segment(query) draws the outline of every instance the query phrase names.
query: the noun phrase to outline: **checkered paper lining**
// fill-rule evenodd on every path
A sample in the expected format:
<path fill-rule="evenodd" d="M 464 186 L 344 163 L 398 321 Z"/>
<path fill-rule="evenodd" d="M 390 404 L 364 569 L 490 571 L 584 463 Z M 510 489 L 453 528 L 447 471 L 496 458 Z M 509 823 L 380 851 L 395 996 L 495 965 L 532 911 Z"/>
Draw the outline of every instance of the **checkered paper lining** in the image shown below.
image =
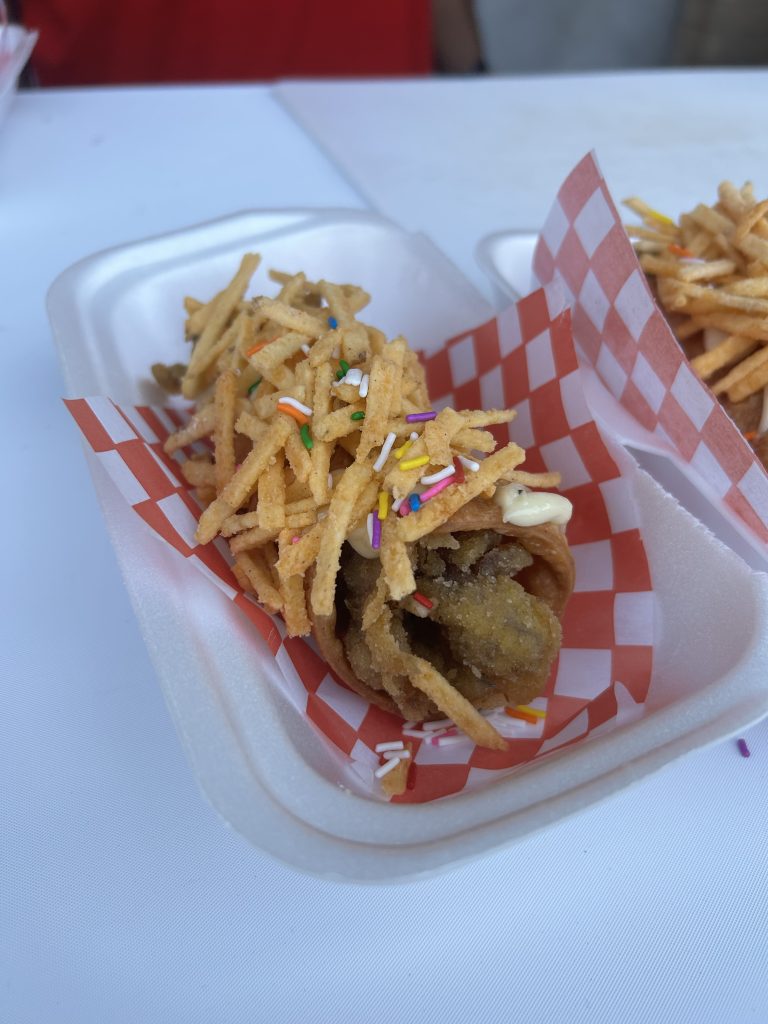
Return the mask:
<path fill-rule="evenodd" d="M 540 235 L 534 258 L 534 274 L 542 285 L 557 280 L 565 290 L 573 317 L 573 332 L 578 345 L 610 392 L 656 441 L 660 452 L 672 450 L 697 478 L 710 499 L 728 520 L 740 519 L 762 544 L 768 543 L 768 473 L 708 387 L 697 378 L 654 299 L 593 154 L 586 155 L 563 183 Z"/>
<path fill-rule="evenodd" d="M 562 492 L 573 501 L 575 513 L 567 531 L 576 563 L 576 584 L 563 621 L 563 646 L 543 697 L 534 703 L 547 713 L 537 724 L 522 724 L 504 752 L 484 750 L 470 741 L 442 748 L 416 739 L 408 790 L 399 802 L 423 802 L 482 785 L 539 756 L 640 714 L 650 681 L 654 644 L 653 589 L 628 477 L 631 461 L 619 446 L 600 434 L 584 402 L 568 312 L 551 315 L 546 290 L 537 291 L 500 316 L 426 357 L 427 376 L 436 407 L 476 408 L 515 407 L 518 416 L 511 425 L 492 428 L 500 443 L 512 438 L 527 449 L 526 470 L 558 469 L 563 475 Z M 366 702 L 335 679 L 311 640 L 286 637 L 282 622 L 269 616 L 235 581 L 226 544 L 219 541 L 200 547 L 194 536 L 200 506 L 181 475 L 178 461 L 163 452 L 163 442 L 185 419 L 176 409 L 119 406 L 104 397 L 71 400 L 66 403 L 91 448 L 128 503 L 156 534 L 208 576 L 252 622 L 279 663 L 287 696 L 349 760 L 373 796 L 380 793 L 372 773 L 378 763 L 375 744 L 399 737 L 403 722 Z"/>

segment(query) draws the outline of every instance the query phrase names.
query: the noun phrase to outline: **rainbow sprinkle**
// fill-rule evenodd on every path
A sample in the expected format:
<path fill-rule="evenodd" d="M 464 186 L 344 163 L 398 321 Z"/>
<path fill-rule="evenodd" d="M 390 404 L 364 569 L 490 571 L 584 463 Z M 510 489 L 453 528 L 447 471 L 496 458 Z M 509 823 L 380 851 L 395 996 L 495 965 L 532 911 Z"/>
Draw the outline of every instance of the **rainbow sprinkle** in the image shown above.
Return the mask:
<path fill-rule="evenodd" d="M 415 432 L 413 432 L 408 440 L 399 448 L 394 451 L 394 455 L 396 459 L 401 459 L 406 453 L 417 439 L 419 435 Z"/>
<path fill-rule="evenodd" d="M 401 759 L 396 757 L 386 761 L 385 763 L 374 772 L 374 776 L 379 779 L 383 777 L 399 765 Z"/>
<path fill-rule="evenodd" d="M 358 368 L 348 368 L 344 376 L 339 379 L 337 383 L 344 384 L 348 384 L 359 387 L 363 377 L 362 371 Z"/>
<path fill-rule="evenodd" d="M 535 715 L 519 709 L 510 707 L 505 707 L 504 710 L 509 717 L 525 721 L 531 724 L 538 724 L 539 718 Z"/>
<path fill-rule="evenodd" d="M 277 403 L 277 410 L 290 416 L 294 419 L 301 425 L 306 425 L 309 421 L 308 417 L 292 405 L 283 404 L 282 401 Z"/>
<path fill-rule="evenodd" d="M 382 527 L 380 518 L 376 515 L 374 515 L 372 520 L 371 541 L 371 546 L 373 550 L 379 550 L 381 545 L 381 535 Z"/>
<path fill-rule="evenodd" d="M 520 705 L 515 708 L 519 711 L 532 715 L 537 718 L 542 719 L 546 717 L 546 711 L 526 705 Z"/>
<path fill-rule="evenodd" d="M 259 342 L 254 345 L 244 353 L 247 358 L 257 353 L 270 344 L 273 339 L 268 339 Z"/>
<path fill-rule="evenodd" d="M 338 326 L 338 322 L 336 318 L 330 315 L 327 320 L 328 324 L 331 329 L 336 329 Z"/>
<path fill-rule="evenodd" d="M 466 734 L 460 734 L 457 729 L 455 727 L 448 729 L 443 728 L 438 731 L 426 734 L 429 736 L 427 742 L 434 746 L 441 746 L 443 740 L 453 740 L 458 739 L 462 741 L 467 739 Z"/>
<path fill-rule="evenodd" d="M 428 464 L 430 460 L 428 455 L 423 455 L 410 459 L 404 460 L 399 463 L 399 468 L 404 471 L 415 469 Z"/>
<path fill-rule="evenodd" d="M 432 741 L 435 746 L 442 747 L 446 747 L 463 743 L 467 741 L 467 736 L 456 733 L 446 733 Z"/>
<path fill-rule="evenodd" d="M 360 421 L 365 419 L 365 412 L 361 411 L 358 411 L 351 414 L 350 419 L 353 421 Z"/>
<path fill-rule="evenodd" d="M 452 476 L 456 473 L 455 465 L 450 465 L 435 473 L 421 478 L 420 483 L 426 486 L 437 483 Z"/>
<path fill-rule="evenodd" d="M 412 594 L 413 600 L 430 610 L 434 607 L 433 602 L 424 595 L 417 591 Z"/>
<path fill-rule="evenodd" d="M 742 738 L 738 738 L 737 745 L 739 750 L 742 756 L 746 758 L 750 756 L 750 751 L 745 740 Z"/>
<path fill-rule="evenodd" d="M 426 412 L 410 414 L 405 417 L 406 423 L 423 422 L 433 420 L 437 417 L 437 413 L 434 411 L 426 411 Z"/>
<path fill-rule="evenodd" d="M 390 432 L 387 436 L 382 447 L 379 455 L 373 465 L 373 470 L 376 472 L 380 472 L 384 467 L 397 436 L 394 432 Z"/>
<path fill-rule="evenodd" d="M 250 396 L 259 386 L 263 378 L 259 377 L 247 390 L 247 395 Z"/>
<path fill-rule="evenodd" d="M 455 481 L 449 477 L 443 479 L 426 490 L 420 495 L 420 499 L 421 503 L 425 502 L 434 497 L 447 487 L 452 485 Z"/>
<path fill-rule="evenodd" d="M 311 417 L 313 413 L 313 409 L 305 405 L 294 398 L 289 396 L 284 396 L 279 399 L 278 406 L 284 405 L 292 407 L 307 417 Z"/>
<path fill-rule="evenodd" d="M 378 518 L 382 521 L 387 518 L 389 507 L 389 494 L 383 491 L 379 493 L 378 502 Z"/>
<path fill-rule="evenodd" d="M 421 508 L 421 499 L 419 495 L 414 493 L 409 496 L 408 501 L 409 506 L 411 511 L 416 512 Z"/>
<path fill-rule="evenodd" d="M 350 368 L 349 363 L 345 360 L 340 360 L 340 369 L 336 373 L 336 379 L 340 381 L 348 372 Z"/>
<path fill-rule="evenodd" d="M 313 447 L 313 440 L 310 433 L 309 427 L 306 423 L 301 426 L 300 431 L 301 438 L 305 448 L 309 451 L 311 451 Z"/>
<path fill-rule="evenodd" d="M 437 730 L 446 730 L 454 726 L 454 722 L 450 719 L 446 719 L 429 721 L 422 723 L 422 728 L 431 733 Z"/>

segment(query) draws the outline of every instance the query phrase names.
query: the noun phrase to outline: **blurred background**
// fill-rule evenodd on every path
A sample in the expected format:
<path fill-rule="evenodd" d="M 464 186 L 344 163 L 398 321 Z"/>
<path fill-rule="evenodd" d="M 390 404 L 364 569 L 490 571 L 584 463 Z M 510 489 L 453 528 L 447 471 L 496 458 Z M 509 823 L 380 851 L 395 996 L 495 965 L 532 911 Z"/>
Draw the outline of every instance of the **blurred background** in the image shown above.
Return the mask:
<path fill-rule="evenodd" d="M 268 80 L 287 77 L 412 76 L 435 74 L 504 74 L 705 65 L 763 65 L 768 55 L 768 0 L 430 0 L 222 0 L 215 4 L 201 0 L 10 0 L 9 19 L 40 31 L 40 38 L 22 83 L 28 86 L 55 86 L 138 83 Z"/>

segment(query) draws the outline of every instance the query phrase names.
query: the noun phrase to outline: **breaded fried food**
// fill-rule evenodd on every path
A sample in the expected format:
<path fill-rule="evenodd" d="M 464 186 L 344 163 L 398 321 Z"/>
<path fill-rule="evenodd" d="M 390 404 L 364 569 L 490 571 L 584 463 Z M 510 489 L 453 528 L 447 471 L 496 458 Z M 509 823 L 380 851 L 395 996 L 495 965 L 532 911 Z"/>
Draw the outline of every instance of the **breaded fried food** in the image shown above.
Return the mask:
<path fill-rule="evenodd" d="M 525 703 L 540 693 L 561 644 L 561 623 L 547 604 L 530 594 L 512 577 L 533 563 L 533 557 L 519 542 L 502 543 L 503 537 L 490 529 L 456 534 L 458 548 L 439 551 L 415 544 L 413 552 L 417 591 L 433 604 L 426 616 L 422 606 L 411 604 L 393 614 L 392 633 L 403 650 L 428 658 L 468 700 L 482 707 L 498 706 L 506 702 Z M 368 560 L 350 549 L 343 560 L 341 574 L 346 586 L 344 604 L 349 617 L 344 634 L 344 650 L 355 673 L 373 688 L 391 693 L 394 688 L 414 719 L 421 720 L 439 712 L 402 678 L 387 679 L 375 669 L 375 656 L 368 644 L 361 624 L 363 610 L 377 581 Z"/>
<path fill-rule="evenodd" d="M 516 694 L 516 703 L 524 703 L 536 695 L 545 680 L 560 645 L 561 631 L 558 620 L 547 606 L 526 592 L 520 584 L 510 577 L 476 576 L 467 572 L 465 578 L 417 579 L 421 592 L 434 602 L 433 619 L 443 627 L 443 637 L 456 661 L 480 672 L 481 676 L 503 688 L 508 700 L 512 700 L 505 684 L 523 675 L 534 691 Z"/>
<path fill-rule="evenodd" d="M 514 410 L 430 410 L 423 369 L 403 337 L 391 339 L 356 318 L 370 297 L 360 287 L 308 281 L 304 274 L 272 274 L 280 287 L 277 297 L 244 297 L 260 258 L 248 253 L 230 284 L 207 302 L 189 300 L 186 334 L 193 346 L 188 366 L 158 376 L 198 402 L 193 421 L 168 439 L 166 451 L 189 453 L 181 469 L 203 503 L 195 539 L 203 545 L 219 538 L 230 546 L 238 582 L 271 612 L 282 616 L 289 636 L 313 635 L 328 664 L 351 689 L 385 710 L 416 722 L 448 717 L 479 745 L 502 750 L 506 742 L 481 711 L 512 701 L 525 702 L 542 692 L 560 643 L 559 618 L 573 586 L 573 563 L 563 529 L 571 506 L 561 495 L 528 489 L 557 487 L 559 475 L 520 472 L 526 453 L 515 441 L 499 445 L 487 427 L 513 422 Z"/>

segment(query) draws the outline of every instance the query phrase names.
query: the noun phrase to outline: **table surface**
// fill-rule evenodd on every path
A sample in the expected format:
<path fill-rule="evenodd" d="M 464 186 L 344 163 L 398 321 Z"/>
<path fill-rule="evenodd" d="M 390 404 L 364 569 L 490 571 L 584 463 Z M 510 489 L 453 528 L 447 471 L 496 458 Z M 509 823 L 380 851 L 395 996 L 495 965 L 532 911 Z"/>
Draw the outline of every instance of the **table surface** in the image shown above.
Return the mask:
<path fill-rule="evenodd" d="M 744 760 L 732 741 L 698 752 L 606 802 L 514 846 L 429 881 L 372 888 L 313 880 L 267 858 L 227 828 L 201 796 L 171 724 L 121 582 L 77 437 L 60 401 L 63 386 L 44 309 L 45 290 L 61 269 L 95 250 L 250 207 L 366 206 L 366 199 L 410 229 L 426 230 L 475 282 L 488 289 L 470 256 L 485 231 L 536 226 L 573 161 L 594 145 L 622 187 L 641 192 L 649 180 L 671 202 L 709 195 L 719 177 L 752 178 L 765 194 L 768 138 L 758 129 L 768 74 L 734 73 L 307 86 L 152 89 L 67 91 L 20 95 L 0 132 L 0 335 L 4 343 L 3 428 L 18 440 L 5 454 L 14 498 L 0 505 L 5 536 L 0 707 L 0 878 L 0 1019 L 15 1024 L 334 1021 L 587 1021 L 765 1022 L 768 1017 L 767 845 L 768 731 L 764 723 L 746 733 L 753 757 Z"/>

